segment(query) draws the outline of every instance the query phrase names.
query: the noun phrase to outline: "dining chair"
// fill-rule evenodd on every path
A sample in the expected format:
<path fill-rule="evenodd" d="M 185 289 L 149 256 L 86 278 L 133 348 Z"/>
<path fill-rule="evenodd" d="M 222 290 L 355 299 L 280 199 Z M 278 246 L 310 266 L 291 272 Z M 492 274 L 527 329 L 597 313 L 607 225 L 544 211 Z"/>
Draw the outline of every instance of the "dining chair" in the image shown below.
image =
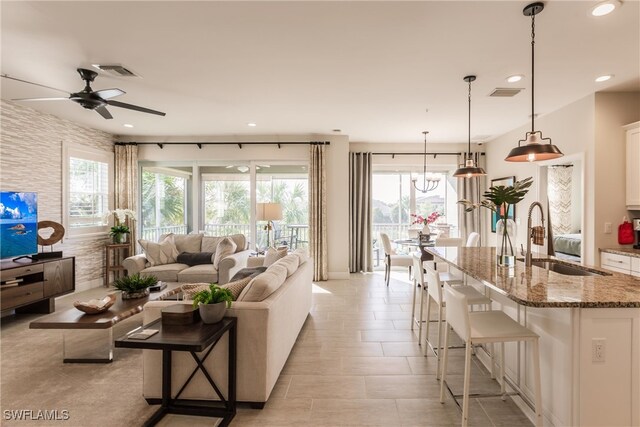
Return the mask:
<path fill-rule="evenodd" d="M 444 390 L 447 386 L 446 381 L 448 357 L 449 325 L 465 343 L 465 363 L 462 395 L 452 395 L 456 402 L 458 397 L 463 397 L 462 410 L 462 427 L 467 426 L 469 409 L 469 385 L 471 370 L 471 351 L 473 345 L 487 343 L 491 344 L 496 343 L 501 343 L 501 392 L 498 396 L 503 398 L 507 395 L 505 387 L 505 370 L 504 343 L 524 341 L 532 343 L 533 380 L 535 399 L 535 426 L 542 426 L 542 405 L 538 335 L 520 324 L 501 311 L 489 311 L 469 312 L 468 308 L 469 300 L 468 296 L 460 292 L 461 287 L 453 287 L 446 285 L 444 291 L 444 301 L 447 307 L 444 343 L 444 352 L 441 377 L 440 402 L 444 404 Z M 485 395 L 473 397 L 491 397 Z"/>
<path fill-rule="evenodd" d="M 405 255 L 397 254 L 393 249 L 391 245 L 391 241 L 386 233 L 380 233 L 380 237 L 382 241 L 385 254 L 385 277 L 386 285 L 389 286 L 390 279 L 391 267 L 394 266 L 408 267 L 409 276 L 411 279 L 411 270 L 413 262 L 411 255 Z"/>
<path fill-rule="evenodd" d="M 476 232 L 470 232 L 466 242 L 465 247 L 478 247 L 480 235 Z"/>

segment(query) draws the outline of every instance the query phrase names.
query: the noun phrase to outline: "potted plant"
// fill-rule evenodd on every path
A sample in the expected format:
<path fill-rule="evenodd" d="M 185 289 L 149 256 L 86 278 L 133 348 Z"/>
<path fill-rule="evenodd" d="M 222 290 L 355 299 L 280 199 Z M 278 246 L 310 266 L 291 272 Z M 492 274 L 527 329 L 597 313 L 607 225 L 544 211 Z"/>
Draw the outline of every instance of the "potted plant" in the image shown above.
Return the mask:
<path fill-rule="evenodd" d="M 128 226 L 123 224 L 112 226 L 110 230 L 110 235 L 113 239 L 114 243 L 126 243 L 128 234 L 131 232 Z"/>
<path fill-rule="evenodd" d="M 483 207 L 495 213 L 499 219 L 496 226 L 497 240 L 497 261 L 499 265 L 511 267 L 515 266 L 515 251 L 512 243 L 512 239 L 515 235 L 515 222 L 507 217 L 512 205 L 518 204 L 524 198 L 532 184 L 532 177 L 527 178 L 516 182 L 511 186 L 492 186 L 483 195 L 485 199 L 478 203 L 463 199 L 457 202 L 465 206 L 465 211 L 469 212 L 479 207 Z"/>
<path fill-rule="evenodd" d="M 151 275 L 147 276 L 141 276 L 137 273 L 130 276 L 126 276 L 115 280 L 114 287 L 122 292 L 122 299 L 132 299 L 145 297 L 149 295 L 149 287 L 157 284 L 158 280 L 155 276 Z"/>
<path fill-rule="evenodd" d="M 223 317 L 227 308 L 231 307 L 232 301 L 232 294 L 228 289 L 222 288 L 212 283 L 209 288 L 198 292 L 193 296 L 193 306 L 194 308 L 198 307 L 200 316 L 203 322 L 209 324 L 216 323 L 222 320 Z"/>
<path fill-rule="evenodd" d="M 425 235 L 430 236 L 431 231 L 429 225 L 433 223 L 440 217 L 440 212 L 434 211 L 429 215 L 425 217 L 421 215 L 413 214 L 412 212 L 411 216 L 413 220 L 411 224 L 419 224 L 423 225 L 422 234 L 427 234 Z"/>

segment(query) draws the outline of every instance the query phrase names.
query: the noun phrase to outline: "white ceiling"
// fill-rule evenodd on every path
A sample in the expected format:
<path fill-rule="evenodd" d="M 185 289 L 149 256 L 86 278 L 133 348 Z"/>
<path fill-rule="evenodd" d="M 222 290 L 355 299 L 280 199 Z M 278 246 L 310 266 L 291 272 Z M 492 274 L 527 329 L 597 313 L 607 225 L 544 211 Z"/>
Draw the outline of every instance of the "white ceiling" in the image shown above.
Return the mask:
<path fill-rule="evenodd" d="M 473 87 L 472 135 L 497 136 L 527 122 L 530 111 L 530 18 L 521 15 L 526 2 L 505 1 L 347 2 L 1 2 L 2 73 L 73 92 L 83 87 L 75 68 L 96 63 L 120 63 L 142 75 L 143 79 L 99 76 L 93 86 L 94 90 L 116 87 L 128 92 L 117 100 L 167 112 L 166 118 L 110 107 L 114 119 L 109 121 L 69 101 L 33 102 L 24 105 L 118 135 L 224 135 L 329 133 L 338 128 L 354 142 L 421 142 L 421 130 L 430 129 L 429 142 L 458 142 L 467 140 L 467 84 L 461 79 L 467 74 L 478 74 Z M 543 115 L 599 90 L 640 90 L 640 10 L 638 1 L 626 1 L 620 9 L 600 19 L 589 15 L 594 1 L 550 1 L 536 20 L 536 112 Z M 59 92 L 1 79 L 2 99 L 60 96 Z M 487 96 L 495 87 L 525 87 L 524 91 L 512 98 L 491 98 Z M 516 73 L 528 76 L 517 84 L 507 84 L 504 78 Z M 608 83 L 594 83 L 596 75 L 616 74 Z M 132 130 L 123 127 L 124 122 L 136 125 Z"/>

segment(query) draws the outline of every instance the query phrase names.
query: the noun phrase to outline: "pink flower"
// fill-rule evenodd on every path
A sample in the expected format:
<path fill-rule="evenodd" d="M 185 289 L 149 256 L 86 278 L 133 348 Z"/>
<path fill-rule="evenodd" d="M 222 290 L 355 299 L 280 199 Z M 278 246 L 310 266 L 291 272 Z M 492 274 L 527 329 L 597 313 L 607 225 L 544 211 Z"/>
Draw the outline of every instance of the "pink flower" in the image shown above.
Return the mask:
<path fill-rule="evenodd" d="M 413 222 L 410 224 L 421 224 L 425 225 L 430 224 L 434 222 L 439 218 L 440 214 L 437 212 L 432 212 L 428 217 L 424 217 L 420 215 L 412 214 L 411 215 L 412 218 L 414 218 Z"/>

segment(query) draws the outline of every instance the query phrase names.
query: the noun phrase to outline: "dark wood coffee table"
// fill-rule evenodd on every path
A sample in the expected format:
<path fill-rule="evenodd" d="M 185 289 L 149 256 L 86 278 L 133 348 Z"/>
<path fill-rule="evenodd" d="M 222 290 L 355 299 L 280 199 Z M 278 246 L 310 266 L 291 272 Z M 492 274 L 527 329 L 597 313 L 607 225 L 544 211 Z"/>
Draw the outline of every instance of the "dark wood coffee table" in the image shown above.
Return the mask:
<path fill-rule="evenodd" d="M 108 310 L 99 314 L 86 314 L 76 308 L 72 308 L 47 315 L 39 318 L 30 323 L 29 329 L 61 329 L 65 331 L 63 338 L 63 362 L 68 363 L 110 363 L 113 359 L 113 326 L 122 321 L 142 312 L 144 304 L 150 301 L 157 300 L 163 295 L 168 292 L 181 287 L 181 283 L 168 283 L 166 288 L 159 292 L 151 293 L 148 297 L 128 300 L 123 300 L 119 292 L 115 304 Z"/>
<path fill-rule="evenodd" d="M 236 414 L 236 347 L 237 343 L 236 330 L 237 319 L 232 317 L 226 317 L 221 321 L 215 324 L 205 324 L 200 321 L 190 325 L 163 325 L 160 319 L 144 326 L 144 329 L 156 329 L 160 331 L 146 340 L 131 339 L 128 334 L 115 341 L 115 347 L 162 350 L 162 398 L 160 407 L 143 425 L 148 426 L 154 426 L 168 413 L 187 415 L 208 416 L 223 419 L 219 426 L 228 426 Z M 221 392 L 204 366 L 205 361 L 221 338 L 227 332 L 229 333 L 228 360 L 228 395 L 226 399 Z M 172 351 L 186 351 L 190 353 L 197 365 L 186 381 L 180 388 L 175 397 L 171 397 L 172 387 L 171 383 L 172 357 Z M 220 401 L 180 399 L 180 396 L 194 377 L 199 369 L 210 384 Z M 207 350 L 201 359 L 195 354 Z"/>

